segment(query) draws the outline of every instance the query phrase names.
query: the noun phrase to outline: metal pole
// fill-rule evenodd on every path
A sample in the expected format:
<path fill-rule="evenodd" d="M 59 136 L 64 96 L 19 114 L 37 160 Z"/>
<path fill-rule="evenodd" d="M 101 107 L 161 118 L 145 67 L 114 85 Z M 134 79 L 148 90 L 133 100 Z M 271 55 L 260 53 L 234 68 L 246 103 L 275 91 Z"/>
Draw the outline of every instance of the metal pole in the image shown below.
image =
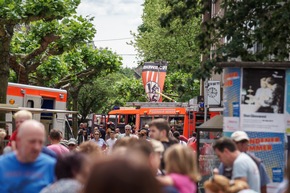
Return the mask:
<path fill-rule="evenodd" d="M 206 78 L 204 82 L 204 122 L 208 121 L 207 120 L 207 114 L 208 100 L 208 79 Z"/>

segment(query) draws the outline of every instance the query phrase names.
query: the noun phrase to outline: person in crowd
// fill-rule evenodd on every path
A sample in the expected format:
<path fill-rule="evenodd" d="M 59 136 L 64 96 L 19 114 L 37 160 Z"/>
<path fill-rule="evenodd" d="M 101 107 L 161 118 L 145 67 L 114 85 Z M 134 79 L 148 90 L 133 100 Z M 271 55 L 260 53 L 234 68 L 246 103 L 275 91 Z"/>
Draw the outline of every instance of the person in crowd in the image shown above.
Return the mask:
<path fill-rule="evenodd" d="M 54 169 L 56 160 L 45 154 L 41 153 L 42 148 L 44 144 L 45 138 L 45 129 L 43 124 L 35 120 L 27 120 L 22 123 L 18 129 L 17 136 L 16 135 L 17 150 L 12 153 L 6 154 L 0 157 L 0 192 L 21 192 L 38 193 L 46 186 L 54 181 Z"/>
<path fill-rule="evenodd" d="M 193 132 L 192 135 L 192 137 L 188 139 L 187 145 L 192 148 L 194 152 L 197 152 L 197 137 L 196 139 L 197 135 L 196 132 Z"/>
<path fill-rule="evenodd" d="M 77 142 L 78 141 L 74 138 L 70 138 L 68 142 L 68 148 L 70 152 L 75 151 L 76 151 L 77 147 L 78 147 Z"/>
<path fill-rule="evenodd" d="M 205 190 L 206 193 L 218 193 L 220 192 L 225 193 L 223 192 L 230 193 L 257 193 L 253 190 L 249 189 L 247 182 L 238 179 L 234 180 L 230 180 L 224 176 L 220 175 L 215 175 L 208 180 L 204 182 L 204 186 Z"/>
<path fill-rule="evenodd" d="M 102 152 L 101 148 L 97 145 L 98 144 L 92 141 L 87 141 L 83 143 L 79 146 L 79 147 L 77 151 L 81 153 L 83 153 L 87 155 L 94 160 L 97 158 L 102 157 Z"/>
<path fill-rule="evenodd" d="M 177 129 L 175 125 L 172 125 L 170 128 L 170 129 L 173 134 L 176 130 L 177 132 Z"/>
<path fill-rule="evenodd" d="M 164 185 L 171 185 L 175 186 L 180 193 L 189 193 L 196 192 L 197 188 L 196 184 L 201 178 L 197 168 L 197 163 L 195 154 L 189 147 L 178 144 L 170 146 L 167 150 L 164 155 L 166 175 L 164 176 L 158 176 L 158 180 Z"/>
<path fill-rule="evenodd" d="M 6 124 L 5 129 L 6 135 L 4 139 L 5 140 L 10 140 L 10 136 L 11 137 L 9 133 L 9 126 L 10 125 Z"/>
<path fill-rule="evenodd" d="M 132 126 L 128 124 L 126 125 L 125 126 L 125 133 L 124 134 L 120 134 L 118 137 L 118 139 L 120 139 L 126 137 L 132 137 L 139 138 L 135 135 L 131 134 L 132 130 Z"/>
<path fill-rule="evenodd" d="M 284 172 L 285 172 L 284 178 L 283 180 L 278 186 L 275 192 L 276 193 L 290 193 L 290 187 L 289 183 L 290 177 L 290 160 L 288 156 L 288 159 L 286 167 Z"/>
<path fill-rule="evenodd" d="M 115 132 L 112 130 L 110 130 L 110 137 L 106 142 L 108 146 L 109 150 L 109 154 L 112 150 L 112 146 L 113 147 L 117 140 L 117 138 L 115 138 Z"/>
<path fill-rule="evenodd" d="M 109 138 L 110 139 L 112 129 L 110 128 L 109 127 L 106 131 L 105 140 L 106 142 Z"/>
<path fill-rule="evenodd" d="M 105 141 L 106 130 L 105 130 L 103 125 L 101 123 L 99 126 L 100 135 L 101 133 L 100 137 Z"/>
<path fill-rule="evenodd" d="M 127 159 L 123 157 L 117 158 L 116 156 L 112 156 L 105 159 L 99 161 L 93 166 L 92 171 L 89 176 L 83 192 L 86 193 L 137 193 L 163 193 L 160 185 L 152 173 L 150 169 L 147 165 Z"/>
<path fill-rule="evenodd" d="M 80 123 L 78 131 L 77 142 L 78 140 L 78 145 L 79 145 L 83 142 L 85 141 L 84 134 L 85 136 L 84 131 L 84 124 L 82 123 Z"/>
<path fill-rule="evenodd" d="M 250 189 L 251 189 L 259 193 L 260 193 L 260 177 L 258 168 L 256 164 L 246 153 L 240 152 L 237 148 L 236 144 L 229 138 L 225 137 L 221 137 L 214 142 L 213 148 L 220 161 L 224 164 L 225 167 L 232 167 L 232 174 L 231 179 L 240 179 L 246 181 L 249 185 Z"/>
<path fill-rule="evenodd" d="M 184 143 L 184 141 L 180 139 L 180 133 L 177 131 L 176 130 L 173 134 L 173 135 L 178 142 L 180 144 L 186 146 L 187 145 L 185 141 Z"/>
<path fill-rule="evenodd" d="M 83 129 L 86 133 L 86 135 L 84 137 L 85 141 L 87 141 L 90 135 L 91 131 L 89 127 L 88 128 L 88 123 L 84 122 L 83 125 Z"/>
<path fill-rule="evenodd" d="M 119 135 L 121 135 L 120 129 L 118 128 L 116 128 L 115 131 L 115 138 L 118 139 Z"/>
<path fill-rule="evenodd" d="M 65 145 L 60 144 L 61 140 L 61 134 L 58 129 L 52 129 L 50 132 L 49 136 L 49 140 L 51 144 L 51 145 L 48 146 L 48 150 L 49 149 L 55 152 L 58 156 L 62 154 L 70 152 L 69 151 L 69 149 L 64 146 Z"/>
<path fill-rule="evenodd" d="M 189 145 L 194 142 L 196 142 L 197 138 L 197 136 L 196 132 L 193 132 L 192 135 L 188 140 L 187 144 Z"/>
<path fill-rule="evenodd" d="M 135 142 L 139 140 L 135 138 L 124 137 L 126 138 L 124 138 L 118 139 L 112 148 L 112 152 L 115 156 L 117 154 L 122 156 L 127 153 L 127 147 L 128 147 L 133 143 L 137 143 Z"/>
<path fill-rule="evenodd" d="M 141 129 L 141 130 L 138 134 L 139 139 L 143 139 L 147 140 L 148 139 L 148 135 L 146 130 L 145 129 Z"/>
<path fill-rule="evenodd" d="M 54 171 L 55 171 L 56 181 L 52 184 L 44 188 L 40 193 L 80 193 L 83 188 L 83 186 L 90 171 L 90 167 L 87 163 L 89 158 L 84 154 L 75 152 L 69 152 L 71 153 L 61 155 L 57 159 L 56 165 Z"/>
<path fill-rule="evenodd" d="M 170 127 L 168 123 L 165 119 L 159 118 L 161 119 L 154 119 L 151 123 L 150 121 L 149 126 L 150 134 L 149 132 L 150 138 L 160 141 L 163 145 L 164 147 L 164 151 L 166 151 L 167 148 L 176 143 L 178 143 L 178 141 L 174 139 L 169 137 L 169 135 Z M 165 168 L 165 164 L 163 158 L 161 158 L 161 169 L 162 173 Z"/>
<path fill-rule="evenodd" d="M 3 153 L 4 145 L 4 140 L 6 135 L 6 131 L 4 129 L 0 128 L 0 155 L 4 154 Z"/>
<path fill-rule="evenodd" d="M 252 159 L 256 164 L 259 170 L 260 177 L 261 193 L 267 193 L 267 184 L 271 183 L 270 182 L 270 179 L 266 171 L 265 165 L 263 164 L 262 160 L 256 157 L 252 154 L 248 153 L 249 140 L 250 140 L 246 132 L 242 131 L 237 131 L 233 133 L 232 132 L 231 138 L 236 144 L 239 151 L 242 152 L 243 152 L 250 156 Z"/>
<path fill-rule="evenodd" d="M 64 139 L 61 139 L 61 141 L 59 143 L 63 146 L 68 149 L 68 140 Z"/>
<path fill-rule="evenodd" d="M 180 140 L 181 140 L 185 142 L 187 145 L 188 139 L 188 138 L 183 135 L 180 134 L 180 138 L 179 136 Z"/>
<path fill-rule="evenodd" d="M 93 142 L 97 143 L 98 146 L 103 150 L 105 150 L 107 147 L 108 146 L 105 141 L 102 137 L 102 135 L 100 131 L 95 131 L 94 134 L 94 138 L 90 140 Z"/>
<path fill-rule="evenodd" d="M 142 139 L 130 138 L 126 137 L 116 141 L 115 145 L 113 146 L 113 150 L 111 155 L 119 157 L 123 157 L 132 161 L 143 164 L 148 165 L 153 175 L 161 175 L 161 173 L 159 169 L 160 167 L 160 157 L 162 154 L 164 150 L 164 148 L 161 142 L 156 140 L 152 139 L 150 141 Z M 162 188 L 164 193 L 178 193 L 177 189 L 173 186 L 169 186 L 165 185 Z"/>
<path fill-rule="evenodd" d="M 10 147 L 11 147 L 12 151 L 16 150 L 16 139 L 18 131 L 19 126 L 26 120 L 28 120 L 32 119 L 32 113 L 26 110 L 21 110 L 17 112 L 16 112 L 13 117 L 15 121 L 15 130 L 12 134 L 10 138 L 10 140 L 7 146 Z"/>

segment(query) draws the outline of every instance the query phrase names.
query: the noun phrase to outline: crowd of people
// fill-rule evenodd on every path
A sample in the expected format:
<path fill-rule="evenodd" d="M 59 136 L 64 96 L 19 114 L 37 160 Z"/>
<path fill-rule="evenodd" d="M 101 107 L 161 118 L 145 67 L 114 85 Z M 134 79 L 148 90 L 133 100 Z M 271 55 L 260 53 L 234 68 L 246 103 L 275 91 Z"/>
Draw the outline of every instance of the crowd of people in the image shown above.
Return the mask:
<path fill-rule="evenodd" d="M 176 132 L 165 119 L 155 119 L 135 133 L 130 125 L 126 125 L 122 134 L 118 128 L 107 128 L 97 127 L 88 133 L 85 123 L 81 123 L 78 137 L 64 141 L 62 131 L 53 128 L 48 135 L 49 145 L 45 145 L 47 135 L 43 124 L 33 119 L 31 113 L 23 110 L 15 114 L 16 129 L 11 136 L 15 136 L 5 148 L 0 158 L 0 192 L 63 193 L 129 193 L 133 192 L 146 193 L 198 193 L 197 183 L 202 179 L 197 167 L 196 148 L 196 132 L 188 139 Z M 270 181 L 262 161 L 246 151 L 250 139 L 244 131 L 237 131 L 232 134 L 231 138 L 223 137 L 216 140 L 212 147 L 215 153 L 222 163 L 218 168 L 214 170 L 212 178 L 204 183 L 206 193 L 267 193 L 266 186 Z M 288 193 L 288 183 L 281 188 L 282 193 Z M 4 138 L 6 133 L 0 131 L 0 138 Z"/>

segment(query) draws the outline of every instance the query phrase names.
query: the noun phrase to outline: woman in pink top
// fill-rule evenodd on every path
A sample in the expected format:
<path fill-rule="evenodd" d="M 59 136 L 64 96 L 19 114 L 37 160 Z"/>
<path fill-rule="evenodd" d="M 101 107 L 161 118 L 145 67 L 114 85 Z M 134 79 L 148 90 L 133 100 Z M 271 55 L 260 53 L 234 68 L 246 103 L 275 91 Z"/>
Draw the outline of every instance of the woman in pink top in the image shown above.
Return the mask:
<path fill-rule="evenodd" d="M 166 175 L 157 177 L 160 182 L 164 185 L 172 185 L 177 188 L 180 193 L 192 193 L 196 192 L 197 188 L 196 184 L 201 178 L 201 177 L 197 169 L 197 165 L 196 156 L 190 147 L 185 146 L 178 144 L 176 144 L 169 147 L 165 152 L 164 158 L 165 164 Z"/>

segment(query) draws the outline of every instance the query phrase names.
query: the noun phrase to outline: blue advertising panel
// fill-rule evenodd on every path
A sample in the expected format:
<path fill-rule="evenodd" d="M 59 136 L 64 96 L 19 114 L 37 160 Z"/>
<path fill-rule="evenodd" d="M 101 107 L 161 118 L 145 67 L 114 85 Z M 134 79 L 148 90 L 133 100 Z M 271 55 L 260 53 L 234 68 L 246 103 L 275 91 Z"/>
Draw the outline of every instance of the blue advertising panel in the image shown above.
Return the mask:
<path fill-rule="evenodd" d="M 223 96 L 224 106 L 224 111 L 223 113 L 224 117 L 239 117 L 239 106 L 240 100 L 241 80 L 241 69 L 239 68 L 225 68 L 224 73 L 224 92 Z"/>
<path fill-rule="evenodd" d="M 247 131 L 247 133 L 250 139 L 249 144 L 248 152 L 252 153 L 253 154 L 257 157 L 261 159 L 265 165 L 267 173 L 273 183 L 278 183 L 282 182 L 284 174 L 285 162 L 285 154 L 284 149 L 285 137 L 284 133 L 252 132 Z M 232 132 L 224 132 L 223 135 L 227 137 L 231 136 Z"/>

